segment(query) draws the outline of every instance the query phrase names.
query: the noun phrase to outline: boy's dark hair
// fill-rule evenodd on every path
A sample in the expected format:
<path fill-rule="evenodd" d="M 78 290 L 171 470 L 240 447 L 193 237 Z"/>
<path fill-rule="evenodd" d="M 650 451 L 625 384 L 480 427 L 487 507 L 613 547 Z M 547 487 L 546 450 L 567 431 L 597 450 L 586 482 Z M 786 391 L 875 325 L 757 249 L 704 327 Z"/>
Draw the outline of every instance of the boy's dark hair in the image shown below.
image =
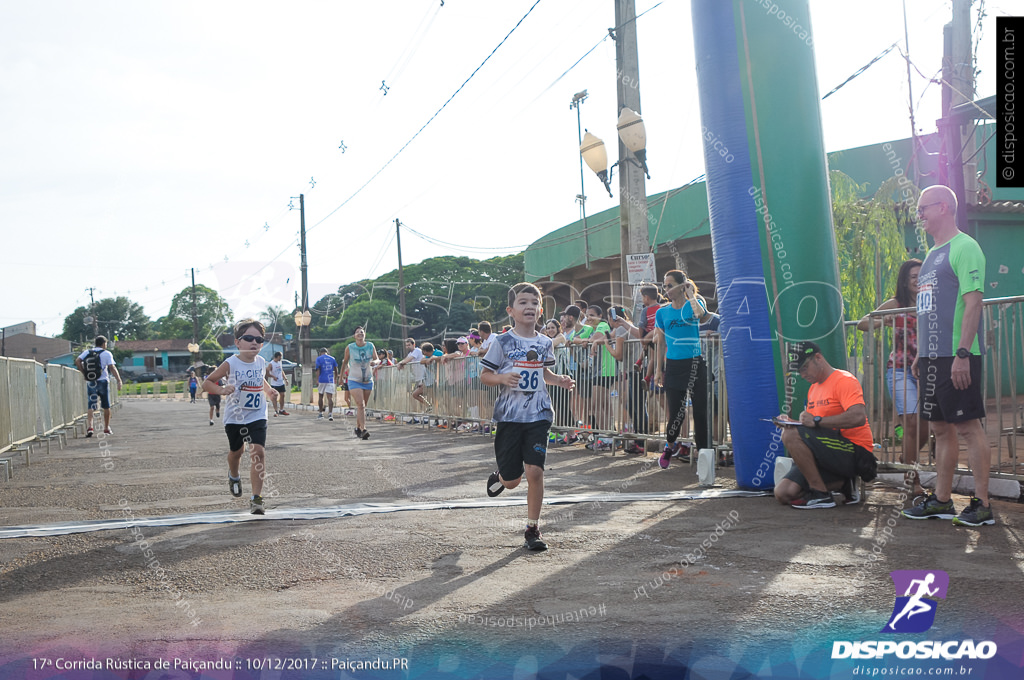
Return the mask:
<path fill-rule="evenodd" d="M 433 354 L 434 348 L 433 344 L 429 342 L 424 342 L 422 346 L 421 345 L 421 350 L 424 356 L 429 356 Z"/>
<path fill-rule="evenodd" d="M 279 351 L 274 353 L 273 358 L 277 359 L 278 357 L 282 357 L 283 359 L 283 355 L 282 352 Z"/>
<path fill-rule="evenodd" d="M 640 287 L 640 294 L 654 300 L 658 300 L 659 295 L 657 287 L 652 285 L 648 285 Z"/>
<path fill-rule="evenodd" d="M 580 299 L 573 301 L 573 304 L 581 310 L 586 309 L 589 305 L 587 301 Z"/>
<path fill-rule="evenodd" d="M 540 290 L 540 289 L 532 283 L 523 282 L 514 285 L 509 289 L 508 296 L 508 307 L 512 307 L 516 298 L 520 294 L 525 292 L 536 296 L 540 300 L 544 299 Z"/>
<path fill-rule="evenodd" d="M 492 331 L 491 323 L 487 321 L 481 321 L 479 324 L 479 331 L 483 333 L 488 333 L 489 335 Z"/>
<path fill-rule="evenodd" d="M 578 321 L 582 314 L 581 308 L 574 304 L 570 305 L 564 309 L 562 314 L 570 317 L 574 319 L 574 321 Z"/>
<path fill-rule="evenodd" d="M 417 343 L 415 339 L 411 337 L 407 337 L 404 342 L 413 344 L 414 348 L 416 344 Z"/>
<path fill-rule="evenodd" d="M 102 347 L 106 345 L 108 341 L 106 337 L 101 335 L 97 335 L 94 341 L 94 346 L 98 347 Z"/>
<path fill-rule="evenodd" d="M 237 339 L 244 335 L 244 330 L 254 325 L 257 328 L 261 335 L 265 336 L 266 333 L 264 324 L 257 320 L 249 318 L 251 319 L 244 319 L 235 324 L 233 331 L 234 337 Z"/>
<path fill-rule="evenodd" d="M 321 347 L 318 351 L 318 354 L 326 354 L 328 351 L 329 350 L 325 347 Z"/>

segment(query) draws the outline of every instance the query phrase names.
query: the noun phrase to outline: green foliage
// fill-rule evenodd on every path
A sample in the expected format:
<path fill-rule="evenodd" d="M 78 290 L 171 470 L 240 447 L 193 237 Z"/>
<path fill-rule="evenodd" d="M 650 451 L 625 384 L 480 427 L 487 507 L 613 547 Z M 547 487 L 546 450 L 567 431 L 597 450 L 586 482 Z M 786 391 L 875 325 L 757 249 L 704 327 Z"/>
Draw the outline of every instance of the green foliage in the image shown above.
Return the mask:
<path fill-rule="evenodd" d="M 895 177 L 882 184 L 874 196 L 864 199 L 859 197 L 864 190 L 848 176 L 833 170 L 830 174 L 834 226 L 838 253 L 841 291 L 844 299 L 845 315 L 848 320 L 859 319 L 894 294 L 897 274 L 902 263 L 909 258 L 904 239 L 904 232 L 911 217 L 913 200 L 898 203 L 893 200 L 901 190 Z"/>
<path fill-rule="evenodd" d="M 65 318 L 61 337 L 76 342 L 87 342 L 91 346 L 96 334 L 92 323 L 85 324 L 85 319 L 90 316 L 95 316 L 99 334 L 106 336 L 112 343 L 115 338 L 122 340 L 147 339 L 151 331 L 151 320 L 144 312 L 142 306 L 130 301 L 127 297 L 122 296 L 115 298 L 107 298 L 97 301 L 94 307 L 80 306 Z"/>
<path fill-rule="evenodd" d="M 130 350 L 124 350 L 120 349 L 115 346 L 110 350 L 115 362 L 118 366 L 123 365 L 125 360 L 133 356 L 133 352 Z"/>
<path fill-rule="evenodd" d="M 489 320 L 500 326 L 506 320 L 505 307 L 508 288 L 524 279 L 524 262 L 522 253 L 482 261 L 462 256 L 436 257 L 404 268 L 406 315 L 405 333 L 422 341 L 435 341 L 464 334 L 481 320 Z M 397 269 L 374 280 L 365 280 L 340 286 L 337 292 L 320 298 L 310 309 L 313 319 L 311 335 L 314 339 L 343 340 L 347 344 L 356 325 L 365 325 L 369 339 L 379 347 L 399 348 L 403 333 Z"/>
<path fill-rule="evenodd" d="M 215 290 L 203 285 L 195 285 L 195 305 L 199 332 L 198 339 L 213 338 L 229 329 L 233 323 L 233 314 L 227 302 Z M 173 335 L 164 337 L 192 338 L 192 316 L 193 312 L 192 287 L 188 286 L 174 296 L 167 317 L 167 327 L 180 334 L 181 325 L 170 320 L 185 320 L 188 325 L 188 335 Z"/>
<path fill-rule="evenodd" d="M 153 330 L 152 337 L 159 339 L 192 339 L 193 327 L 190 319 L 188 320 L 166 316 L 158 319 L 153 325 Z"/>

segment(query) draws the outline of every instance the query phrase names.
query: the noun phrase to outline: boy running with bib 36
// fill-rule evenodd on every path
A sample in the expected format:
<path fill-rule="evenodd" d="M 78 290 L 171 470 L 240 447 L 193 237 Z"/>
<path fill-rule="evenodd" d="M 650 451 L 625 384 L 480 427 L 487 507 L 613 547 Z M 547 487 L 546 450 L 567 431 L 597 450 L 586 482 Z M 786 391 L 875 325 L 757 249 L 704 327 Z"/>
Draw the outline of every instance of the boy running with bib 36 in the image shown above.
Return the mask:
<path fill-rule="evenodd" d="M 519 283 L 509 290 L 507 312 L 514 321 L 513 329 L 496 337 L 481 361 L 483 385 L 502 387 L 495 404 L 494 416 L 497 426 L 494 443 L 498 469 L 490 475 L 487 484 L 487 495 L 493 497 L 505 490 L 517 487 L 525 474 L 528 484 L 527 501 L 528 515 L 524 546 L 535 551 L 547 550 L 538 526 L 543 499 L 543 475 L 549 429 L 553 418 L 552 404 L 545 385 L 552 384 L 571 390 L 576 385 L 571 376 L 553 374 L 550 367 L 556 365 L 551 338 L 537 332 L 536 325 L 542 314 L 540 289 L 529 283 Z"/>
<path fill-rule="evenodd" d="M 273 390 L 266 381 L 268 370 L 267 361 L 258 355 L 264 341 L 265 329 L 262 323 L 247 318 L 235 325 L 234 334 L 239 353 L 229 357 L 206 378 L 202 388 L 207 392 L 227 396 L 223 420 L 229 443 L 229 490 L 233 496 L 240 497 L 242 493 L 239 466 L 243 452 L 249 443 L 251 456 L 250 479 L 253 494 L 250 501 L 250 513 L 261 515 L 265 512 L 264 501 L 261 495 L 266 474 L 265 451 L 267 424 L 266 396 Z M 220 386 L 217 382 L 226 377 L 228 385 Z"/>

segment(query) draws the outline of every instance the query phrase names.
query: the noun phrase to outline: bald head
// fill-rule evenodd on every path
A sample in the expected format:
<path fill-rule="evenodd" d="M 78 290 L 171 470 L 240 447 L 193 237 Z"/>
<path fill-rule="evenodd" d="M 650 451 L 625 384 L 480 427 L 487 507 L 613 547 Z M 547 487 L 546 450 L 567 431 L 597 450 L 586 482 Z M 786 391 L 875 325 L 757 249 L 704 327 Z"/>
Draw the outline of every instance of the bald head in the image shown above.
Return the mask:
<path fill-rule="evenodd" d="M 917 212 L 918 220 L 925 232 L 933 237 L 936 245 L 940 245 L 951 239 L 959 231 L 956 224 L 957 202 L 956 194 L 948 187 L 941 185 L 934 185 L 923 190 L 919 198 Z"/>

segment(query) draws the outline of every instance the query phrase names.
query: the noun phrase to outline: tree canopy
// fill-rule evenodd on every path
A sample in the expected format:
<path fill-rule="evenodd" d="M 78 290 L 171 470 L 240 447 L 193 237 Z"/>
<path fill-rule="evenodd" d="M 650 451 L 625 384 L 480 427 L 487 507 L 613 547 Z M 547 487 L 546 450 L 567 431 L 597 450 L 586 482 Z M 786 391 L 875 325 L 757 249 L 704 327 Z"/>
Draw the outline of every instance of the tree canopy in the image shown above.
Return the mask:
<path fill-rule="evenodd" d="M 229 305 L 217 292 L 205 285 L 195 285 L 196 315 L 198 322 L 198 340 L 213 338 L 230 328 L 233 322 L 233 315 Z M 188 286 L 174 296 L 167 315 L 158 319 L 158 329 L 161 338 L 191 339 L 193 334 L 192 317 L 192 287 Z"/>
<path fill-rule="evenodd" d="M 142 306 L 123 296 L 98 300 L 93 307 L 80 306 L 65 318 L 61 337 L 76 342 L 87 342 L 95 337 L 93 321 L 86 323 L 85 319 L 94 316 L 99 333 L 112 341 L 116 338 L 122 340 L 147 339 L 151 331 L 151 320 L 144 312 Z"/>
<path fill-rule="evenodd" d="M 894 294 L 897 274 L 900 267 L 909 257 L 905 243 L 905 231 L 912 220 L 917 194 L 905 201 L 897 202 L 893 199 L 901 190 L 895 177 L 882 184 L 874 196 L 865 199 L 859 197 L 864 190 L 848 176 L 833 170 L 830 174 L 833 205 L 833 217 L 839 261 L 840 283 L 847 320 L 857 320 Z"/>
<path fill-rule="evenodd" d="M 405 334 L 421 341 L 436 341 L 463 333 L 483 319 L 501 325 L 506 318 L 505 303 L 508 288 L 523 279 L 525 273 L 522 253 L 482 261 L 462 256 L 446 256 L 428 259 L 404 268 L 406 307 Z M 343 285 L 337 291 L 321 298 L 312 307 L 311 338 L 347 343 L 356 325 L 364 325 L 368 339 L 381 346 L 399 342 L 404 337 L 398 286 L 398 270 L 393 270 L 374 280 L 364 280 Z"/>

